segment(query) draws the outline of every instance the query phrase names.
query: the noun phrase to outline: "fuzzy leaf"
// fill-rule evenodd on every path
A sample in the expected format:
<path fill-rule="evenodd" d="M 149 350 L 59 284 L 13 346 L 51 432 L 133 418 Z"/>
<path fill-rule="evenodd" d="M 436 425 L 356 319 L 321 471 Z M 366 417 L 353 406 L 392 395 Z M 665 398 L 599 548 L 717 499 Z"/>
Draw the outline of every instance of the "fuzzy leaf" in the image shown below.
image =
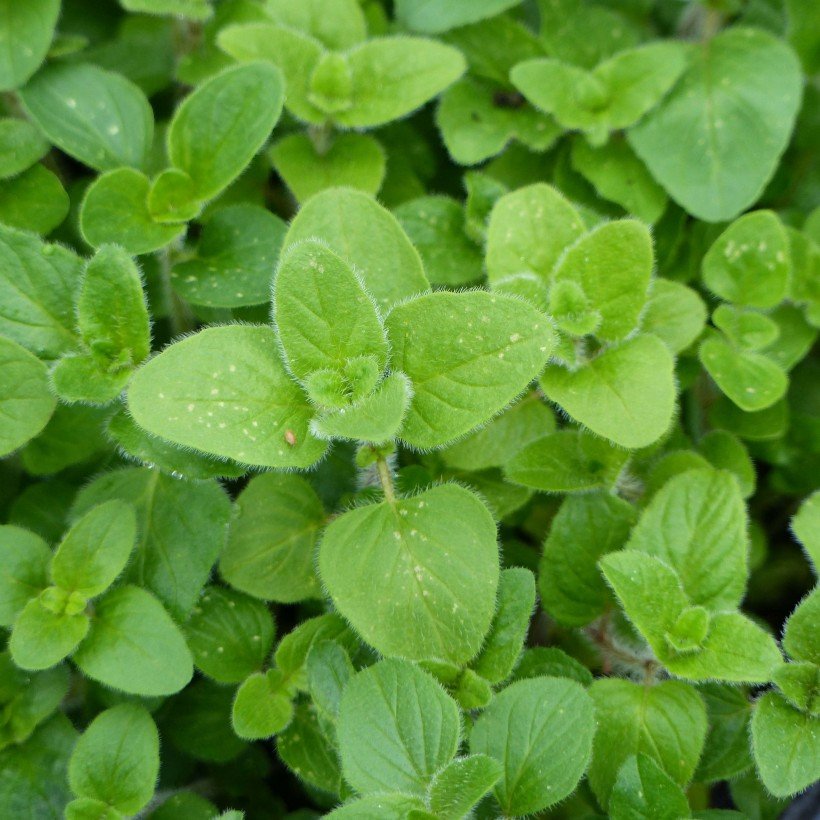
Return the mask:
<path fill-rule="evenodd" d="M 448 484 L 433 488 L 413 498 L 360 507 L 340 515 L 328 526 L 321 544 L 318 561 L 320 575 L 336 607 L 365 640 L 385 655 L 463 663 L 476 653 L 492 619 L 499 573 L 495 526 L 489 511 L 475 495 L 458 485 Z M 379 578 L 378 592 L 361 584 L 361 577 Z"/>
<path fill-rule="evenodd" d="M 39 597 L 30 599 L 15 621 L 9 644 L 9 649 L 15 664 L 22 669 L 35 671 L 49 668 L 58 663 L 74 651 L 89 631 L 89 618 L 85 612 L 71 612 L 55 611 L 43 605 L 44 600 L 48 601 L 53 587 L 44 591 Z"/>
<path fill-rule="evenodd" d="M 445 820 L 461 820 L 474 806 L 492 787 L 502 775 L 502 767 L 497 761 L 486 755 L 480 754 L 454 759 L 436 774 L 430 788 L 430 807 L 436 817 Z"/>
<path fill-rule="evenodd" d="M 314 702 L 331 721 L 337 718 L 343 693 L 350 679 L 355 674 L 355 670 L 345 649 L 336 641 L 320 641 L 313 644 L 307 656 L 306 667 L 308 689 Z"/>
<path fill-rule="evenodd" d="M 400 437 L 411 446 L 427 449 L 443 445 L 474 429 L 500 411 L 516 397 L 540 371 L 549 356 L 555 338 L 547 317 L 524 302 L 510 297 L 476 291 L 464 293 L 436 293 L 414 299 L 393 309 L 385 322 L 392 349 L 392 366 L 406 373 L 413 385 L 414 395 L 409 414 Z"/>
<path fill-rule="evenodd" d="M 234 732 L 241 738 L 247 740 L 255 740 L 268 738 L 282 731 L 291 722 L 294 712 L 292 701 L 282 684 L 282 675 L 277 669 L 270 669 L 265 673 L 257 672 L 249 676 L 238 689 L 233 704 L 231 721 Z"/>
<path fill-rule="evenodd" d="M 649 296 L 646 306 L 641 318 L 641 330 L 657 336 L 666 343 L 672 353 L 676 355 L 687 348 L 700 334 L 706 322 L 706 309 L 703 301 L 696 291 L 676 281 L 656 278 L 650 283 Z"/>
<path fill-rule="evenodd" d="M 0 16 L 4 21 L 4 29 L 11 35 L 4 38 L 0 52 L 0 91 L 13 90 L 26 82 L 44 60 L 49 49 L 60 12 L 60 0 L 33 0 L 22 4 L 14 0 L 1 0 L 0 5 Z"/>
<path fill-rule="evenodd" d="M 276 467 L 308 467 L 320 458 L 327 445 L 314 438 L 307 429 L 313 411 L 300 387 L 291 380 L 282 363 L 275 335 L 269 327 L 232 325 L 208 328 L 171 346 L 136 372 L 129 387 L 128 404 L 134 419 L 148 431 L 179 444 L 249 464 Z"/>
<path fill-rule="evenodd" d="M 654 759 L 643 753 L 628 758 L 619 771 L 609 802 L 609 816 L 614 820 L 679 820 L 690 815 L 690 808 L 684 792 Z"/>

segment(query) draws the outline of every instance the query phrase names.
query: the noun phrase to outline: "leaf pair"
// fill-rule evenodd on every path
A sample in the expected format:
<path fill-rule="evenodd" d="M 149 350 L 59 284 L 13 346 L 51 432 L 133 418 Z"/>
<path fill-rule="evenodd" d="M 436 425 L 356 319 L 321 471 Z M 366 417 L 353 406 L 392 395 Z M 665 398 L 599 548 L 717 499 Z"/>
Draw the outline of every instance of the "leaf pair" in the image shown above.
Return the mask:
<path fill-rule="evenodd" d="M 119 167 L 102 174 L 87 191 L 80 210 L 80 227 L 84 237 L 94 247 L 116 241 L 134 255 L 158 250 L 178 238 L 184 231 L 183 223 L 197 216 L 205 202 L 215 197 L 241 173 L 267 139 L 281 113 L 283 94 L 281 75 L 273 66 L 262 62 L 230 68 L 208 79 L 186 98 L 175 112 L 167 131 L 167 152 L 171 165 L 152 181 L 140 171 L 130 167 Z"/>
<path fill-rule="evenodd" d="M 373 38 L 341 48 L 335 44 L 329 49 L 312 34 L 287 25 L 250 23 L 226 27 L 218 36 L 218 47 L 239 61 L 262 60 L 271 62 L 282 71 L 287 88 L 286 108 L 297 118 L 311 124 L 332 123 L 343 128 L 371 128 L 404 117 L 434 97 L 458 78 L 465 70 L 464 58 L 456 49 L 425 38 L 401 36 Z"/>
<path fill-rule="evenodd" d="M 2 547 L 5 556 L 2 583 L 2 623 L 13 627 L 9 644 L 13 661 L 22 668 L 32 670 L 48 669 L 70 654 L 85 674 L 112 687 L 143 695 L 173 693 L 186 684 L 191 674 L 190 654 L 179 631 L 158 601 L 147 591 L 128 585 L 108 590 L 125 567 L 134 546 L 137 525 L 132 507 L 117 500 L 94 507 L 74 524 L 53 554 L 39 537 L 15 527 L 4 527 Z"/>
<path fill-rule="evenodd" d="M 592 701 L 576 682 L 547 678 L 536 678 L 510 685 L 479 718 L 470 736 L 471 756 L 455 758 L 461 734 L 458 706 L 430 676 L 405 661 L 387 660 L 356 674 L 345 688 L 340 704 L 338 734 L 344 777 L 363 797 L 333 812 L 334 817 L 360 817 L 383 801 L 388 805 L 403 802 L 428 816 L 454 818 L 463 816 L 491 787 L 506 815 L 522 815 L 541 810 L 562 799 L 574 789 L 589 761 L 594 725 Z M 440 717 L 434 729 L 421 720 L 435 710 Z"/>
<path fill-rule="evenodd" d="M 689 470 L 667 481 L 642 514 L 623 551 L 608 554 L 599 561 L 606 580 L 614 590 L 629 619 L 643 635 L 657 657 L 673 675 L 694 680 L 713 679 L 731 681 L 767 682 L 781 657 L 772 637 L 736 610 L 745 592 L 747 553 L 744 506 L 736 479 L 723 471 Z"/>

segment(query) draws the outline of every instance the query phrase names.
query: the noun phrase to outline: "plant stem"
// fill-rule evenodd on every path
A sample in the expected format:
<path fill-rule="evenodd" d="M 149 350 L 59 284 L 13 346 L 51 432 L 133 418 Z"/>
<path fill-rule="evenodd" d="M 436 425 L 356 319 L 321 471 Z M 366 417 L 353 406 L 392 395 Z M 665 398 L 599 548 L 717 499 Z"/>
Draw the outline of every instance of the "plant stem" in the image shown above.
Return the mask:
<path fill-rule="evenodd" d="M 376 468 L 380 483 L 382 487 L 385 499 L 392 505 L 396 503 L 396 498 L 394 486 L 390 468 L 385 457 L 380 457 L 376 462 Z"/>

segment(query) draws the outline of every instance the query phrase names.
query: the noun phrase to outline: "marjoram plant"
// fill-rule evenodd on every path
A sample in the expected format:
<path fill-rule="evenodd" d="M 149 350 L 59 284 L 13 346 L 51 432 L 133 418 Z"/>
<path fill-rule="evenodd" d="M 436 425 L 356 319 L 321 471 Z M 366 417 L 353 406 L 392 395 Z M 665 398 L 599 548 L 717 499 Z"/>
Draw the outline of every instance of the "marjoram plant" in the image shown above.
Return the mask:
<path fill-rule="evenodd" d="M 272 820 L 449 820 L 529 817 L 631 820 L 772 820 L 801 803 L 819 813 L 820 718 L 820 359 L 820 5 L 814 0 L 0 0 L 0 820 Z"/>

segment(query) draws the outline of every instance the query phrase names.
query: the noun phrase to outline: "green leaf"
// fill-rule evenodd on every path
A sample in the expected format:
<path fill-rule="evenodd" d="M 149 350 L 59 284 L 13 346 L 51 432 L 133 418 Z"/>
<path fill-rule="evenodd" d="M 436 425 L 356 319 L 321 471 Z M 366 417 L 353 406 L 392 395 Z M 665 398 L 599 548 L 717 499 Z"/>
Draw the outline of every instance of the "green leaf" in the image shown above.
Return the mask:
<path fill-rule="evenodd" d="M 340 705 L 337 730 L 344 777 L 359 793 L 396 792 L 424 795 L 434 775 L 455 756 L 460 736 L 460 714 L 456 704 L 432 677 L 407 661 L 384 660 L 355 675 L 346 686 Z M 435 724 L 426 719 L 431 713 L 437 716 Z"/>
<path fill-rule="evenodd" d="M 350 132 L 337 134 L 325 152 L 318 151 L 316 146 L 306 134 L 292 134 L 277 142 L 270 150 L 271 162 L 299 202 L 305 202 L 316 193 L 335 186 L 344 186 L 375 195 L 381 186 L 386 172 L 386 158 L 384 150 L 375 138 L 368 135 Z"/>
<path fill-rule="evenodd" d="M 535 583 L 533 575 L 529 570 L 517 567 L 502 570 L 499 579 L 496 612 L 479 654 L 471 663 L 472 670 L 491 683 L 496 685 L 507 679 L 512 672 L 521 653 L 528 631 L 535 604 Z"/>
<path fill-rule="evenodd" d="M 176 617 L 183 619 L 189 614 L 224 544 L 231 511 L 228 498 L 216 482 L 188 481 L 145 468 L 127 468 L 104 474 L 81 491 L 71 514 L 78 517 L 97 504 L 113 499 L 129 502 L 136 509 L 138 531 L 137 544 L 127 574 L 128 580 L 153 592 Z"/>
<path fill-rule="evenodd" d="M 287 92 L 286 106 L 289 112 L 299 119 L 312 124 L 324 124 L 327 118 L 324 112 L 318 109 L 310 100 L 310 79 L 324 52 L 320 43 L 312 37 L 285 26 L 254 22 L 242 25 L 231 25 L 221 30 L 216 40 L 220 49 L 240 61 L 267 61 L 276 66 L 282 74 Z"/>
<path fill-rule="evenodd" d="M 261 599 L 291 603 L 318 596 L 319 586 L 314 569 L 314 554 L 319 532 L 325 524 L 326 518 L 320 500 L 306 480 L 294 475 L 267 473 L 253 478 L 238 497 L 227 544 L 220 557 L 219 571 L 222 577 L 233 587 Z"/>
<path fill-rule="evenodd" d="M 198 197 L 194 182 L 188 174 L 176 168 L 168 168 L 157 175 L 151 183 L 146 202 L 149 214 L 157 223 L 178 223 L 193 219 L 201 213 L 202 204 Z"/>
<path fill-rule="evenodd" d="M 715 468 L 732 472 L 740 487 L 742 497 L 747 498 L 754 494 L 756 483 L 756 470 L 748 451 L 743 443 L 735 436 L 727 431 L 717 430 L 712 430 L 700 439 L 698 443 L 698 449 Z"/>
<path fill-rule="evenodd" d="M 774 671 L 772 678 L 780 691 L 789 702 L 793 706 L 816 717 L 820 716 L 820 703 L 817 703 L 817 696 L 820 691 L 820 668 L 816 663 L 799 661 L 784 664 Z"/>
<path fill-rule="evenodd" d="M 85 598 L 96 597 L 111 585 L 124 568 L 131 554 L 136 538 L 136 520 L 133 507 L 121 501 L 113 500 L 94 507 L 74 524 L 58 546 L 51 563 L 51 575 L 55 583 L 67 592 L 77 592 Z"/>
<path fill-rule="evenodd" d="M 372 294 L 382 311 L 407 298 L 429 290 L 429 286 L 420 257 L 396 219 L 371 196 L 349 188 L 332 188 L 315 195 L 301 209 L 291 223 L 285 242 L 285 249 L 306 239 L 319 239 L 359 273 L 368 292 Z"/>
<path fill-rule="evenodd" d="M 78 734 L 64 714 L 58 714 L 39 728 L 25 744 L 11 746 L 0 753 L 0 812 L 7 817 L 36 817 L 45 820 L 62 820 L 64 807 L 71 797 L 67 782 L 66 771 L 70 755 Z M 48 777 L 43 777 L 43 772 L 49 772 Z"/>
<path fill-rule="evenodd" d="M 413 390 L 409 379 L 400 372 L 393 372 L 385 378 L 375 391 L 360 401 L 352 405 L 318 415 L 311 423 L 311 431 L 317 436 L 323 438 L 337 438 L 366 441 L 381 443 L 394 438 L 399 432 L 410 405 Z"/>
<path fill-rule="evenodd" d="M 0 118 L 0 179 L 8 179 L 16 176 L 29 168 L 46 155 L 50 148 L 48 141 L 43 137 L 35 126 L 27 120 L 9 117 Z"/>
<path fill-rule="evenodd" d="M 433 488 L 413 498 L 355 508 L 339 516 L 328 526 L 320 547 L 318 562 L 320 576 L 338 610 L 367 642 L 386 655 L 464 663 L 477 652 L 492 619 L 499 571 L 495 527 L 491 514 L 476 496 L 460 486 L 448 484 Z M 361 584 L 362 577 L 379 578 L 378 590 Z"/>
<path fill-rule="evenodd" d="M 333 720 L 337 718 L 343 693 L 351 677 L 356 673 L 345 649 L 336 641 L 321 641 L 313 644 L 307 656 L 306 667 L 308 686 L 310 694 L 318 708 L 328 717 Z"/>
<path fill-rule="evenodd" d="M 309 241 L 288 247 L 275 275 L 273 297 L 273 315 L 288 370 L 301 381 L 315 371 L 327 369 L 342 373 L 350 360 L 360 356 L 375 357 L 380 373 L 386 367 L 388 355 L 387 340 L 377 309 L 351 267 L 336 254 L 318 242 Z"/>
<path fill-rule="evenodd" d="M 421 255 L 428 277 L 433 285 L 456 287 L 475 283 L 483 278 L 483 262 L 481 252 L 474 242 L 466 235 L 464 210 L 461 204 L 452 198 L 443 196 L 425 196 L 401 204 L 395 211 L 395 215 Z"/>
<path fill-rule="evenodd" d="M 816 492 L 803 501 L 798 511 L 791 520 L 791 528 L 794 535 L 803 547 L 813 566 L 816 576 L 820 568 L 820 492 Z"/>
<path fill-rule="evenodd" d="M 396 0 L 396 17 L 401 24 L 411 30 L 432 34 L 439 33 L 487 18 L 493 17 L 518 4 L 521 0 L 424 0 L 420 2 L 412 0 Z"/>
<path fill-rule="evenodd" d="M 683 351 L 695 341 L 702 331 L 706 321 L 706 309 L 703 301 L 696 291 L 679 282 L 656 278 L 650 284 L 648 301 L 641 317 L 641 330 L 659 337 L 669 348 L 674 356 Z"/>
<path fill-rule="evenodd" d="M 325 816 L 331 820 L 408 820 L 408 818 L 425 820 L 429 817 L 424 808 L 424 802 L 418 797 L 400 794 L 375 794 L 352 800 L 337 808 Z"/>
<path fill-rule="evenodd" d="M 751 307 L 764 308 L 774 307 L 786 296 L 789 284 L 790 264 L 789 236 L 776 214 L 771 211 L 761 210 L 746 214 L 727 227 L 710 247 L 703 259 L 702 267 L 703 281 L 710 290 L 724 300 Z"/>
<path fill-rule="evenodd" d="M 87 265 L 77 303 L 77 318 L 79 331 L 84 342 L 95 357 L 110 370 L 137 365 L 150 353 L 150 329 L 149 318 L 139 270 L 127 253 L 115 246 L 103 246 Z"/>
<path fill-rule="evenodd" d="M 655 336 L 647 334 L 634 337 L 608 349 L 573 372 L 554 364 L 548 366 L 541 378 L 541 386 L 548 398 L 556 403 L 574 419 L 595 433 L 623 447 L 630 449 L 644 447 L 658 440 L 669 429 L 675 407 L 674 361 L 666 346 Z"/>
<path fill-rule="evenodd" d="M 597 146 L 604 144 L 610 131 L 626 128 L 639 120 L 659 102 L 673 86 L 686 66 L 686 51 L 679 42 L 667 41 L 651 43 L 619 52 L 590 71 L 552 58 L 528 60 L 516 65 L 510 73 L 510 80 L 536 107 L 554 116 L 561 125 L 568 129 L 580 129 L 586 132 L 590 142 Z"/>
<path fill-rule="evenodd" d="M 716 612 L 736 608 L 744 596 L 746 584 L 748 543 L 746 513 L 737 483 L 732 475 L 724 471 L 690 470 L 669 480 L 652 499 L 632 533 L 626 549 L 638 550 L 657 557 L 677 572 L 688 598 L 694 603 Z"/>
<path fill-rule="evenodd" d="M 820 641 L 818 637 L 817 623 L 820 616 L 820 588 L 815 587 L 800 603 L 788 619 L 783 634 L 783 646 L 789 656 L 795 660 L 806 661 L 820 665 Z"/>
<path fill-rule="evenodd" d="M 277 750 L 284 763 L 301 779 L 311 786 L 336 796 L 341 789 L 341 773 L 335 742 L 331 740 L 322 725 L 315 710 L 303 702 L 296 707 L 293 721 L 277 738 Z"/>
<path fill-rule="evenodd" d="M 628 132 L 629 142 L 657 180 L 677 202 L 696 217 L 710 222 L 732 219 L 756 201 L 771 176 L 789 140 L 800 103 L 802 79 L 798 61 L 789 46 L 767 32 L 735 26 L 700 44 L 693 53 L 690 65 L 672 93 L 651 114 Z M 689 136 L 679 152 L 669 152 L 669 144 L 683 132 Z"/>
<path fill-rule="evenodd" d="M 301 389 L 291 380 L 282 363 L 275 334 L 270 327 L 230 325 L 209 328 L 172 345 L 137 371 L 128 388 L 128 406 L 136 422 L 150 432 L 178 444 L 248 464 L 275 467 L 309 467 L 321 457 L 328 445 L 311 436 L 308 427 L 313 411 Z"/>
<path fill-rule="evenodd" d="M 9 644 L 12 657 L 16 665 L 23 669 L 35 671 L 52 667 L 73 652 L 89 631 L 89 618 L 86 612 L 74 610 L 70 612 L 60 610 L 60 603 L 66 603 L 67 595 L 55 596 L 51 592 L 60 592 L 51 587 L 27 603 L 15 621 Z M 45 607 L 55 597 L 59 598 L 54 609 Z"/>
<path fill-rule="evenodd" d="M 649 223 L 657 222 L 665 210 L 668 200 L 665 192 L 652 177 L 646 167 L 624 140 L 611 140 L 605 145 L 593 149 L 585 139 L 576 139 L 572 144 L 571 160 L 573 168 L 585 177 L 596 189 L 599 195 L 622 206 L 626 211 Z"/>
<path fill-rule="evenodd" d="M 768 692 L 757 702 L 751 724 L 752 748 L 760 777 L 769 792 L 778 797 L 786 797 L 806 789 L 820 777 L 820 718 L 799 711 L 793 707 L 780 695 L 774 692 Z"/>
<path fill-rule="evenodd" d="M 265 7 L 266 14 L 278 24 L 299 30 L 322 42 L 327 48 L 341 50 L 348 48 L 364 40 L 367 35 L 367 24 L 364 12 L 357 0 L 339 0 L 329 5 L 322 0 L 303 0 L 296 2 L 289 0 L 268 0 Z"/>
<path fill-rule="evenodd" d="M 486 264 L 489 281 L 492 286 L 500 286 L 505 278 L 521 274 L 531 274 L 542 280 L 545 286 L 549 284 L 553 269 L 565 250 L 586 232 L 578 211 L 557 189 L 542 183 L 536 183 L 504 195 L 496 203 L 491 213 L 487 233 Z"/>
<path fill-rule="evenodd" d="M 134 12 L 157 15 L 172 15 L 195 21 L 204 20 L 211 16 L 213 11 L 210 0 L 120 0 L 120 5 L 127 10 Z"/>
<path fill-rule="evenodd" d="M 19 94 L 26 111 L 50 142 L 78 161 L 98 171 L 109 171 L 124 166 L 142 169 L 153 138 L 153 114 L 150 104 L 141 90 L 122 75 L 107 71 L 97 66 L 83 63 L 56 63 L 38 73 Z"/>
<path fill-rule="evenodd" d="M 95 613 L 89 633 L 72 659 L 85 675 L 109 687 L 133 694 L 146 696 L 169 695 L 181 690 L 191 678 L 193 669 L 191 655 L 179 629 L 153 595 L 138 587 L 128 585 L 117 587 L 95 602 Z"/>
<path fill-rule="evenodd" d="M 91 798 L 79 798 L 72 801 L 65 806 L 65 816 L 66 820 L 122 820 L 126 816 L 101 801 Z"/>
<path fill-rule="evenodd" d="M 620 220 L 603 224 L 579 239 L 566 251 L 554 269 L 552 278 L 554 283 L 569 282 L 577 284 L 588 297 L 590 305 L 600 316 L 600 322 L 594 332 L 597 338 L 607 341 L 616 341 L 625 338 L 637 325 L 644 305 L 653 267 L 652 238 L 646 226 L 636 220 Z"/>
<path fill-rule="evenodd" d="M 258 206 L 241 203 L 221 208 L 206 222 L 194 256 L 174 266 L 171 273 L 171 282 L 175 290 L 186 300 L 198 305 L 232 308 L 266 303 L 270 298 L 272 272 L 279 255 L 286 229 L 285 225 L 277 216 Z"/>
<path fill-rule="evenodd" d="M 630 756 L 624 763 L 620 770 L 611 795 L 608 808 L 610 817 L 614 820 L 679 820 L 690 815 L 690 808 L 684 792 L 654 759 L 640 752 L 637 756 Z"/>
<path fill-rule="evenodd" d="M 270 737 L 286 728 L 293 718 L 294 709 L 290 696 L 284 688 L 281 671 L 270 669 L 265 673 L 257 672 L 249 676 L 238 689 L 233 703 L 231 720 L 234 732 L 243 740 L 256 740 Z"/>
<path fill-rule="evenodd" d="M 17 744 L 27 741 L 37 727 L 56 711 L 69 690 L 70 678 L 68 670 L 64 664 L 39 673 L 25 673 L 14 665 L 9 652 L 0 652 L 0 702 L 3 706 L 4 725 L 0 731 L 0 750 L 11 744 Z"/>
<path fill-rule="evenodd" d="M 705 683 L 698 688 L 708 708 L 709 731 L 695 777 L 697 781 L 710 783 L 735 777 L 750 768 L 753 764 L 749 741 L 749 727 L 752 711 L 747 690 L 728 684 Z"/>
<path fill-rule="evenodd" d="M 546 151 L 560 135 L 561 129 L 551 118 L 535 109 L 517 94 L 508 92 L 493 83 L 466 77 L 454 85 L 443 94 L 436 115 L 436 122 L 446 147 L 452 158 L 460 165 L 474 165 L 501 153 L 511 140 L 517 140 L 535 151 Z"/>
<path fill-rule="evenodd" d="M 588 687 L 593 681 L 592 673 L 582 663 L 556 647 L 533 647 L 525 650 L 515 672 L 514 679 L 519 680 L 528 678 L 543 677 L 568 678 Z"/>
<path fill-rule="evenodd" d="M 400 437 L 411 446 L 427 449 L 443 445 L 474 429 L 500 411 L 523 391 L 547 361 L 555 338 L 547 317 L 521 300 L 480 291 L 462 293 L 439 292 L 416 298 L 394 308 L 387 318 L 386 326 L 392 350 L 391 365 L 406 373 L 413 385 L 414 395 L 409 414 Z"/>
<path fill-rule="evenodd" d="M 7 225 L 25 230 L 29 230 L 45 235 L 61 224 L 68 214 L 70 205 L 69 198 L 58 177 L 42 165 L 38 163 L 11 180 L 0 181 L 0 220 Z"/>
<path fill-rule="evenodd" d="M 4 21 L 4 28 L 11 36 L 5 37 L 0 50 L 0 91 L 12 90 L 23 84 L 36 70 L 44 60 L 49 49 L 60 12 L 60 0 L 34 0 L 21 4 L 13 0 L 1 0 L 0 5 L 0 16 Z"/>
<path fill-rule="evenodd" d="M 78 286 L 81 273 L 81 261 L 76 255 L 60 246 L 43 243 L 37 236 L 0 225 L 0 333 L 43 358 L 55 358 L 61 353 L 76 347 L 74 304 L 74 295 Z"/>
<path fill-rule="evenodd" d="M 184 629 L 185 635 L 196 666 L 202 672 L 220 683 L 239 683 L 252 673 L 261 669 L 273 643 L 275 627 L 272 615 L 262 603 L 236 592 L 213 586 L 205 589 Z"/>
<path fill-rule="evenodd" d="M 598 727 L 593 746 L 593 754 L 588 777 L 591 788 L 602 806 L 607 806 L 621 766 L 633 755 L 643 754 L 651 758 L 680 786 L 686 786 L 694 773 L 703 745 L 707 727 L 706 709 L 700 696 L 691 686 L 677 681 L 666 681 L 647 687 L 623 679 L 606 678 L 595 681 L 589 691 L 595 704 Z"/>
<path fill-rule="evenodd" d="M 56 401 L 49 390 L 47 369 L 44 364 L 27 350 L 12 340 L 0 336 L 0 368 L 4 375 L 0 388 L 0 456 L 7 456 L 41 432 L 54 412 Z"/>
<path fill-rule="evenodd" d="M 610 595 L 598 569 L 597 563 L 600 557 L 621 548 L 626 541 L 636 517 L 635 509 L 625 501 L 609 493 L 596 492 L 568 496 L 563 502 L 552 522 L 544 548 L 538 576 L 539 591 L 543 608 L 560 623 L 570 626 L 584 626 L 601 615 L 610 599 Z"/>
<path fill-rule="evenodd" d="M 627 452 L 581 430 L 561 429 L 533 442 L 519 452 L 505 465 L 504 474 L 509 481 L 546 492 L 585 492 L 596 489 L 613 489 L 629 457 Z"/>
<path fill-rule="evenodd" d="M 495 796 L 506 814 L 516 816 L 538 812 L 562 800 L 573 791 L 589 763 L 595 726 L 595 713 L 592 700 L 580 685 L 570 680 L 551 678 L 532 678 L 511 684 L 498 694 L 476 722 L 470 736 L 470 751 L 486 754 L 502 764 L 504 773 L 494 789 Z"/>
<path fill-rule="evenodd" d="M 785 372 L 773 361 L 764 354 L 741 351 L 734 348 L 717 335 L 704 340 L 699 347 L 698 353 L 700 361 L 721 390 L 739 407 L 746 412 L 756 412 L 770 407 L 783 397 L 788 387 L 788 378 Z"/>
<path fill-rule="evenodd" d="M 555 431 L 555 416 L 536 392 L 527 395 L 480 429 L 445 449 L 441 454 L 448 466 L 464 470 L 479 470 L 506 465 L 527 445 Z"/>
<path fill-rule="evenodd" d="M 185 99 L 174 114 L 167 135 L 168 155 L 173 166 L 187 173 L 193 180 L 198 197 L 202 200 L 210 199 L 230 184 L 244 169 L 269 136 L 281 113 L 284 94 L 281 75 L 276 69 L 266 63 L 255 63 L 230 68 L 207 80 Z"/>
<path fill-rule="evenodd" d="M 715 309 L 712 316 L 712 321 L 715 326 L 720 329 L 733 345 L 741 350 L 756 351 L 766 348 L 776 341 L 780 333 L 780 328 L 774 320 L 763 314 L 755 311 L 741 309 L 732 305 L 722 304 Z"/>
<path fill-rule="evenodd" d="M 150 189 L 150 179 L 140 172 L 129 168 L 121 168 L 101 175 L 88 188 L 80 206 L 79 223 L 83 238 L 93 247 L 97 248 L 108 243 L 118 244 L 132 255 L 144 254 L 161 249 L 183 234 L 185 225 L 159 223 L 154 221 L 148 209 L 147 200 Z"/>
<path fill-rule="evenodd" d="M 100 713 L 91 723 L 78 741 L 71 755 L 68 774 L 71 790 L 78 797 L 98 800 L 127 815 L 138 813 L 153 796 L 160 766 L 158 732 L 153 720 L 145 708 L 135 703 L 124 703 Z"/>
<path fill-rule="evenodd" d="M 486 755 L 479 754 L 454 759 L 436 774 L 430 788 L 430 807 L 435 816 L 444 820 L 461 820 L 492 787 L 502 775 L 502 767 L 497 761 Z"/>

